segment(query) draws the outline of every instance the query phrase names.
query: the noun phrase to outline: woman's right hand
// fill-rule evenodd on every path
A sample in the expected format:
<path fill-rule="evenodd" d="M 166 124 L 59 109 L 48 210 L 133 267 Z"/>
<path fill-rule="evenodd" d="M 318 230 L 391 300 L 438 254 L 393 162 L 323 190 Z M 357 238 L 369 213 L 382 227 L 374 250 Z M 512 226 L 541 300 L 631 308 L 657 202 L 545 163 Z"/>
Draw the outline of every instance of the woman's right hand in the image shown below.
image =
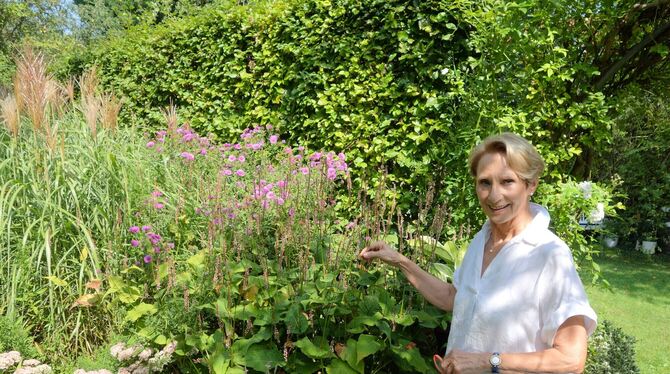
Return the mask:
<path fill-rule="evenodd" d="M 391 265 L 395 266 L 399 265 L 404 256 L 393 249 L 386 243 L 382 241 L 375 241 L 366 247 L 360 252 L 358 256 L 363 259 L 369 262 L 375 259 L 379 259 L 384 262 Z"/>

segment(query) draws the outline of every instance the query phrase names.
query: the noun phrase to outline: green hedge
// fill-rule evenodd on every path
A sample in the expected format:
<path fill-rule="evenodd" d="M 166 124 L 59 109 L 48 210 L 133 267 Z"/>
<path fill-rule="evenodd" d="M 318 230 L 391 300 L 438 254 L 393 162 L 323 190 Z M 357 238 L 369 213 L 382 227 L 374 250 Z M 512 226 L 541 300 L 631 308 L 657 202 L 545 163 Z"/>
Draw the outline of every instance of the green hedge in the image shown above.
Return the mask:
<path fill-rule="evenodd" d="M 590 91 L 584 83 L 594 74 L 594 68 L 579 62 L 577 53 L 560 46 L 571 44 L 578 35 L 563 36 L 550 30 L 565 27 L 563 5 L 537 2 L 537 7 L 466 1 L 455 3 L 433 0 L 417 2 L 371 0 L 363 2 L 347 0 L 258 1 L 246 6 L 229 2 L 205 8 L 199 15 L 169 22 L 154 28 L 139 27 L 96 48 L 89 60 L 99 66 L 103 83 L 127 97 L 122 115 L 126 121 L 156 127 L 164 122 L 159 110 L 173 101 L 179 108 L 180 116 L 202 134 L 212 133 L 227 142 L 251 124 L 271 124 L 288 141 L 315 149 L 325 148 L 346 153 L 358 187 L 366 180 L 376 186 L 385 170 L 387 185 L 397 186 L 400 209 L 415 211 L 430 182 L 435 181 L 436 201 L 449 201 L 454 225 L 481 222 L 466 168 L 467 151 L 485 135 L 510 129 L 531 139 L 549 163 L 548 177 L 552 181 L 560 180 L 573 169 L 585 143 L 591 147 L 608 138 L 607 104 L 602 94 Z"/>

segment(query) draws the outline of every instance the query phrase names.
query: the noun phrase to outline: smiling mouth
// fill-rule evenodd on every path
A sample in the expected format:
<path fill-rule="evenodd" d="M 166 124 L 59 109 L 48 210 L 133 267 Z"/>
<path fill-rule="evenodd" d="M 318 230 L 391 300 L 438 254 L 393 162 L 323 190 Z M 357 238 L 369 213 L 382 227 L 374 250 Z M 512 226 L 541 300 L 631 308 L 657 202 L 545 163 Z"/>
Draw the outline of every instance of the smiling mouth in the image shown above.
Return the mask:
<path fill-rule="evenodd" d="M 506 205 L 498 207 L 489 206 L 489 207 L 492 211 L 496 212 L 508 207 L 511 204 L 506 204 Z"/>

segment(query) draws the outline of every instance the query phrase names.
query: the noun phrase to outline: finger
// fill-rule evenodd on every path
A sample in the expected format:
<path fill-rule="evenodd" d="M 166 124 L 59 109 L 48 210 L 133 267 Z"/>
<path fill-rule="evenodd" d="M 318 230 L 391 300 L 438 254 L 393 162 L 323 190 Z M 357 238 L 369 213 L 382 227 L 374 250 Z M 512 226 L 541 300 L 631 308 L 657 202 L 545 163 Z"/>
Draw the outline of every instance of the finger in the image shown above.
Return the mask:
<path fill-rule="evenodd" d="M 447 373 L 445 368 L 444 367 L 443 358 L 440 356 L 436 354 L 433 357 L 434 365 L 438 372 L 442 374 L 443 374 Z"/>

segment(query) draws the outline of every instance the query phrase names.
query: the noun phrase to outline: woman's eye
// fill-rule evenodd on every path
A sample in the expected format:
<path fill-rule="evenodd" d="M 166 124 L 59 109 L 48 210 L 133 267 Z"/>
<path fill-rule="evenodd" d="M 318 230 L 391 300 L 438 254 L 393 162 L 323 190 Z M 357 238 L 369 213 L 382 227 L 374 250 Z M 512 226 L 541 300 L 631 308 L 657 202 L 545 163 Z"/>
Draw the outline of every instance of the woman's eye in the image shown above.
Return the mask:
<path fill-rule="evenodd" d="M 487 180 L 480 180 L 479 183 L 480 185 L 485 187 L 490 185 L 490 182 Z"/>
<path fill-rule="evenodd" d="M 512 179 L 505 179 L 504 181 L 503 179 L 503 184 L 510 184 L 514 183 L 514 180 Z"/>

